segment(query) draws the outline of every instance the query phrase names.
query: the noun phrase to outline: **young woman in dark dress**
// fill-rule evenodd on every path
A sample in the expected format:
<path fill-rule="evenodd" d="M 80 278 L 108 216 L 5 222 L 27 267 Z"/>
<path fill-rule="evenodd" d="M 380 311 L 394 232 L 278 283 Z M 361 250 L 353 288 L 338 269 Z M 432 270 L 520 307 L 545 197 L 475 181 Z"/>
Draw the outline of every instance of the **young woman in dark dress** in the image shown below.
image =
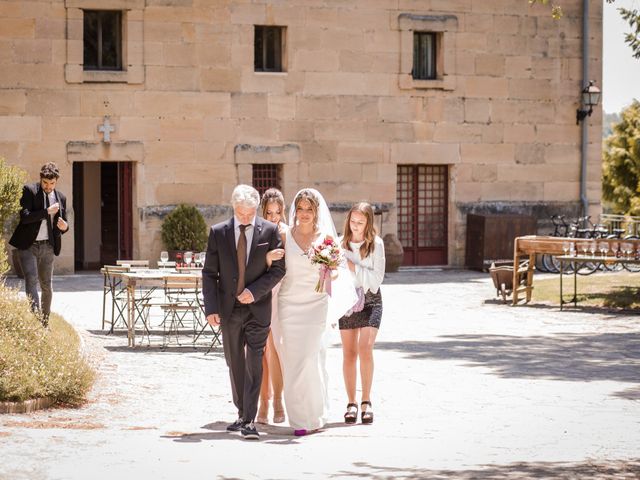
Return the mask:
<path fill-rule="evenodd" d="M 344 250 L 349 269 L 352 273 L 355 285 L 360 291 L 361 302 L 353 310 L 338 320 L 343 348 L 343 372 L 348 401 L 347 410 L 344 416 L 345 422 L 351 424 L 356 422 L 358 414 L 358 406 L 356 402 L 357 362 L 359 358 L 362 395 L 361 400 L 361 423 L 366 424 L 373 423 L 373 411 L 370 397 L 374 369 L 373 348 L 382 317 L 382 299 L 380 288 L 385 272 L 385 256 L 383 240 L 376 235 L 372 205 L 362 201 L 352 207 L 346 218 L 341 244 Z"/>

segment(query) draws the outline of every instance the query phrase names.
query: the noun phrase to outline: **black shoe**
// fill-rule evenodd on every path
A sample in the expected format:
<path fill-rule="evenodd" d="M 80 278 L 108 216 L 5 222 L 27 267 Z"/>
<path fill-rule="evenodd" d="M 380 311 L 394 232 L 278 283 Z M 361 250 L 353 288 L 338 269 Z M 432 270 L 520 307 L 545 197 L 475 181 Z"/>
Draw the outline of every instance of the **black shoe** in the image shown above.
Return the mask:
<path fill-rule="evenodd" d="M 372 424 L 373 422 L 374 415 L 372 409 L 372 405 L 370 401 L 362 401 L 361 404 L 361 420 L 362 424 Z M 365 410 L 364 406 L 368 406 L 369 407 Z"/>
<path fill-rule="evenodd" d="M 256 428 L 255 427 L 253 422 L 248 422 L 242 426 L 241 432 L 245 440 L 258 440 L 259 438 L 259 434 Z"/>
<path fill-rule="evenodd" d="M 243 418 L 239 418 L 236 420 L 231 424 L 226 427 L 226 430 L 230 432 L 237 432 L 241 430 L 244 424 Z"/>
<path fill-rule="evenodd" d="M 357 404 L 353 403 L 348 403 L 347 406 L 347 410 L 345 414 L 344 415 L 344 419 L 346 424 L 355 424 L 357 419 L 358 413 L 358 408 Z"/>

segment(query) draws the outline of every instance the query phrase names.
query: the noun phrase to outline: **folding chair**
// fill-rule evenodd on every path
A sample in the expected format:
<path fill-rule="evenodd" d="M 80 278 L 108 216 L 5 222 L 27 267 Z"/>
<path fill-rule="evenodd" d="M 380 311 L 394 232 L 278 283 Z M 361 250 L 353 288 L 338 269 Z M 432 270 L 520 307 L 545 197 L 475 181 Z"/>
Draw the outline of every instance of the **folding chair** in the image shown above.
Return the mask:
<path fill-rule="evenodd" d="M 217 346 L 222 346 L 221 333 L 220 326 L 213 326 L 209 324 L 206 318 L 205 313 L 204 299 L 202 296 L 200 291 L 197 296 L 197 302 L 200 309 L 200 314 L 198 318 L 203 320 L 200 323 L 200 330 L 194 339 L 194 345 L 198 338 L 209 328 L 213 336 L 212 341 L 205 355 L 209 353 L 211 350 Z"/>
<path fill-rule="evenodd" d="M 147 260 L 124 260 L 120 259 L 122 260 L 116 260 L 116 265 L 121 266 L 126 266 L 124 265 L 134 268 L 148 268 L 149 266 L 149 261 Z"/>
<path fill-rule="evenodd" d="M 192 337 L 195 341 L 197 330 L 196 325 L 199 325 L 198 317 L 200 313 L 200 308 L 198 304 L 199 278 L 195 277 L 186 277 L 183 275 L 168 275 L 164 280 L 165 302 L 159 305 L 163 312 L 163 349 L 169 343 L 169 339 L 173 334 L 177 345 L 180 345 L 179 335 L 187 326 L 190 323 Z"/>
<path fill-rule="evenodd" d="M 128 328 L 127 317 L 127 295 L 126 288 L 121 278 L 120 274 L 129 272 L 131 268 L 124 266 L 110 266 L 108 265 L 103 267 L 103 275 L 104 279 L 103 286 L 102 327 L 104 331 L 106 322 L 110 324 L 109 333 L 112 333 L 120 321 L 124 328 Z M 111 314 L 110 323 L 106 316 L 106 311 L 107 297 L 111 297 Z"/>

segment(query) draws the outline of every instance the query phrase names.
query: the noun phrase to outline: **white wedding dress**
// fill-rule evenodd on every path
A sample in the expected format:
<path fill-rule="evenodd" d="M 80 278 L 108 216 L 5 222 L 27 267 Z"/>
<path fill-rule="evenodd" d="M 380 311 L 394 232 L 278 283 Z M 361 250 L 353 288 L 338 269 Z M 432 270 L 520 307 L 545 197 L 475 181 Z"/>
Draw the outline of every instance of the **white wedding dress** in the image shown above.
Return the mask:
<path fill-rule="evenodd" d="M 327 386 L 328 380 L 326 365 L 328 294 L 315 292 L 315 287 L 318 280 L 318 267 L 311 264 L 310 260 L 296 243 L 289 229 L 286 233 L 285 252 L 286 274 L 282 281 L 278 297 L 278 315 L 272 329 L 283 373 L 285 406 L 290 425 L 295 429 L 311 430 L 321 428 L 327 423 L 329 407 Z"/>

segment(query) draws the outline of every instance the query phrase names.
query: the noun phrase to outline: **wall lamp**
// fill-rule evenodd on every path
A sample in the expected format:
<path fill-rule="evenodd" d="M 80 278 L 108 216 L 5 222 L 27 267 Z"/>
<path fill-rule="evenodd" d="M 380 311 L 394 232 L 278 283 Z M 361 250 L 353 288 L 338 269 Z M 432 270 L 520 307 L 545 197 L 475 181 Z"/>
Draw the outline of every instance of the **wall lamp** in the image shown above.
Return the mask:
<path fill-rule="evenodd" d="M 593 107 L 598 105 L 600 98 L 601 94 L 601 90 L 595 85 L 595 81 L 591 80 L 588 85 L 581 92 L 582 108 L 577 109 L 577 117 L 576 124 L 578 124 L 587 117 L 591 115 L 593 111 Z"/>

